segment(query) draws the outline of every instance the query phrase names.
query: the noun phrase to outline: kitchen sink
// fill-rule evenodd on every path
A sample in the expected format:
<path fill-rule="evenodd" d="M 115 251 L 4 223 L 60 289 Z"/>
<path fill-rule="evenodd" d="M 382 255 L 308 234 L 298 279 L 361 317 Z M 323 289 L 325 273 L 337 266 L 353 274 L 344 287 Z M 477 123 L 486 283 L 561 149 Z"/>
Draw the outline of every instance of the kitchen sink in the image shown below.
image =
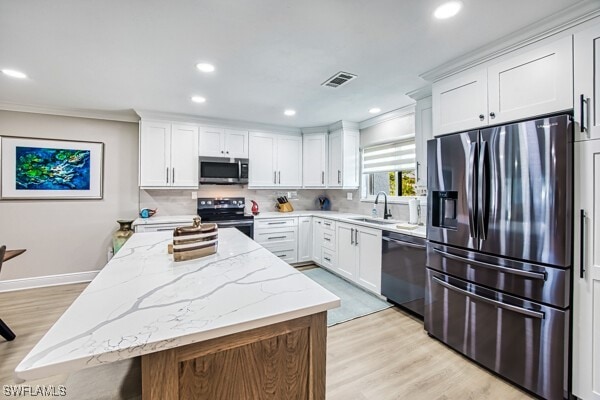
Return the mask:
<path fill-rule="evenodd" d="M 370 223 L 382 225 L 390 225 L 399 223 L 400 221 L 389 219 L 386 220 L 377 218 L 359 217 L 350 217 L 352 218 L 348 218 L 348 219 L 356 221 Z"/>

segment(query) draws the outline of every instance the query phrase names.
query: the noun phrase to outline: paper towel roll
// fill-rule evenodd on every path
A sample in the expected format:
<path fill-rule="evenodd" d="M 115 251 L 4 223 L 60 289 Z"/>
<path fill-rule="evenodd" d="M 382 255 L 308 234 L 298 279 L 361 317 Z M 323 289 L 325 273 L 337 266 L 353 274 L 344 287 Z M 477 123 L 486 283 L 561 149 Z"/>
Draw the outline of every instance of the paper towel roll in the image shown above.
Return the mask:
<path fill-rule="evenodd" d="M 409 223 L 412 224 L 417 224 L 418 222 L 418 211 L 419 201 L 416 199 L 410 199 L 408 203 L 409 209 Z"/>

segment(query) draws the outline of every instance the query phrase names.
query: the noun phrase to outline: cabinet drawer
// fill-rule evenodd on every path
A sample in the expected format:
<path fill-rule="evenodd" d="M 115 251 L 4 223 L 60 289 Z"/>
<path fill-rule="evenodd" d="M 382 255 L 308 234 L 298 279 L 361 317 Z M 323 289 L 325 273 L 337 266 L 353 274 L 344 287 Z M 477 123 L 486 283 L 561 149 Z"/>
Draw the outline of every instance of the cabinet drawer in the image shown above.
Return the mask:
<path fill-rule="evenodd" d="M 336 268 L 336 253 L 327 249 L 323 247 L 322 250 L 322 263 L 323 267 L 327 268 L 332 270 Z"/>
<path fill-rule="evenodd" d="M 259 219 L 254 222 L 255 226 L 255 230 L 276 228 L 297 226 L 297 218 L 287 218 L 267 219 L 263 220 Z"/>
<path fill-rule="evenodd" d="M 331 220 L 323 219 L 323 227 L 326 231 L 327 230 L 335 231 L 336 227 L 336 222 Z"/>
<path fill-rule="evenodd" d="M 324 230 L 322 233 L 322 246 L 334 252 L 335 252 L 336 248 L 336 238 L 335 231 Z"/>
<path fill-rule="evenodd" d="M 296 263 L 297 261 L 297 257 L 296 248 L 290 246 L 286 247 L 279 246 L 273 249 L 269 249 L 273 254 L 282 260 L 288 263 Z"/>
<path fill-rule="evenodd" d="M 289 228 L 275 228 L 267 230 L 255 230 L 254 235 L 254 240 L 259 243 L 265 245 L 265 244 L 276 243 L 292 242 L 295 244 L 297 240 L 297 227 L 293 227 Z"/>

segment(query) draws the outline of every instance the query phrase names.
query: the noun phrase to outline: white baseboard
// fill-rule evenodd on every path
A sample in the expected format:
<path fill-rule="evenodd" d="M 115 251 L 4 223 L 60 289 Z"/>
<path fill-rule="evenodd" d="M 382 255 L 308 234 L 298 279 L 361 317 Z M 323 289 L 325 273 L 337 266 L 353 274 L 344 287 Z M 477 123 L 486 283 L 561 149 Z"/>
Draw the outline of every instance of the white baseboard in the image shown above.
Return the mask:
<path fill-rule="evenodd" d="M 84 272 L 72 273 L 26 278 L 0 281 L 0 292 L 6 292 L 27 289 L 60 285 L 85 282 L 89 282 L 95 278 L 99 271 L 88 271 Z"/>

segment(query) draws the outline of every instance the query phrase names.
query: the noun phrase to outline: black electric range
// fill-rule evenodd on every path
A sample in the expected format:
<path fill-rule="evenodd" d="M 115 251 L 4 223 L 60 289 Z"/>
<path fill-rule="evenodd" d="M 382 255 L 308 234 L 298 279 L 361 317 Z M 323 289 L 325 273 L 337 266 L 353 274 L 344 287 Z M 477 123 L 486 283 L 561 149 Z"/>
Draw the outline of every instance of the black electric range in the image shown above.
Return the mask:
<path fill-rule="evenodd" d="M 215 222 L 219 228 L 236 228 L 251 238 L 253 238 L 254 224 L 254 219 L 253 215 L 244 213 L 245 205 L 245 198 L 241 197 L 237 198 L 197 198 L 197 212 L 203 222 Z"/>

